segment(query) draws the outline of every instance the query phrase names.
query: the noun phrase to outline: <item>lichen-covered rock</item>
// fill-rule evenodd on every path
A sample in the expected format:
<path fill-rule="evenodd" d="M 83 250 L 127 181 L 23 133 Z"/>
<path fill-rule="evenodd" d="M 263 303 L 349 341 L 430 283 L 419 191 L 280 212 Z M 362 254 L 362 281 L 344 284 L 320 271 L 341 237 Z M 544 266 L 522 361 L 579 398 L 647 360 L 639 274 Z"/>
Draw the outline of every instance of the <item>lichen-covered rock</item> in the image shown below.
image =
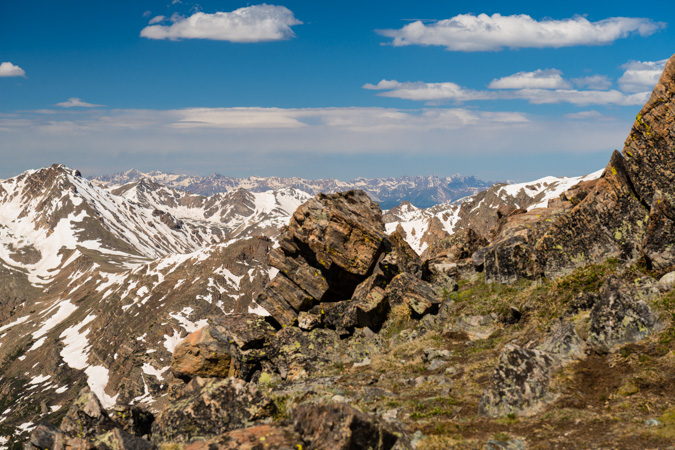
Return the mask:
<path fill-rule="evenodd" d="M 116 405 L 110 415 L 116 426 L 117 427 L 133 435 L 141 437 L 148 435 L 151 433 L 152 422 L 154 421 L 154 415 L 148 411 L 138 406 L 130 406 Z"/>
<path fill-rule="evenodd" d="M 108 415 L 95 394 L 87 387 L 81 390 L 77 398 L 71 405 L 60 425 L 60 429 L 70 436 L 83 438 L 87 438 L 99 434 L 105 433 L 115 428 L 115 425 Z"/>
<path fill-rule="evenodd" d="M 672 270 L 675 266 L 675 197 L 671 198 L 667 197 L 658 190 L 654 195 L 650 211 L 648 224 L 643 243 L 643 252 L 649 264 L 654 270 L 659 271 Z"/>
<path fill-rule="evenodd" d="M 522 278 L 531 279 L 539 277 L 543 274 L 541 267 L 534 252 L 531 244 L 525 236 L 520 235 L 516 235 L 492 245 L 486 252 L 484 258 L 484 263 L 485 279 L 488 284 L 493 282 L 505 284 L 513 283 Z"/>
<path fill-rule="evenodd" d="M 546 404 L 555 399 L 554 395 L 548 391 L 552 373 L 558 364 L 556 359 L 543 351 L 527 349 L 508 344 L 500 356 L 498 364 L 492 376 L 489 387 L 484 391 L 479 403 L 479 413 L 492 417 L 499 417 L 512 413 L 518 415 L 531 415 L 537 413 Z"/>
<path fill-rule="evenodd" d="M 669 290 L 675 288 L 675 271 L 667 273 L 667 274 L 660 278 L 659 283 L 664 289 Z"/>
<path fill-rule="evenodd" d="M 419 255 L 412 249 L 408 243 L 398 231 L 394 231 L 385 241 L 386 250 L 383 258 L 379 261 L 378 266 L 384 275 L 386 279 L 390 280 L 400 273 L 409 273 L 419 278 L 422 276 L 422 264 Z"/>
<path fill-rule="evenodd" d="M 386 288 L 385 293 L 390 305 L 404 304 L 408 305 L 414 317 L 420 318 L 427 314 L 437 312 L 441 302 L 439 293 L 435 290 L 431 284 L 406 273 L 402 273 L 394 278 Z"/>
<path fill-rule="evenodd" d="M 54 448 L 54 445 L 58 435 L 63 433 L 62 431 L 50 424 L 46 423 L 41 423 L 31 433 L 28 441 L 24 446 L 25 450 L 50 450 Z M 59 438 L 63 440 L 63 437 Z"/>
<path fill-rule="evenodd" d="M 571 361 L 577 359 L 581 359 L 585 356 L 586 344 L 578 335 L 573 324 L 560 318 L 554 322 L 551 330 L 542 344 L 537 348 L 558 358 L 564 362 Z"/>
<path fill-rule="evenodd" d="M 465 228 L 459 230 L 455 233 L 447 238 L 438 241 L 432 244 L 425 255 L 429 259 L 442 259 L 454 262 L 471 257 L 476 251 L 487 246 L 488 241 L 471 228 Z"/>
<path fill-rule="evenodd" d="M 411 449 L 409 442 L 403 434 L 392 429 L 390 425 L 378 418 L 367 415 L 344 403 L 336 403 L 328 405 L 301 405 L 293 411 L 292 418 L 296 429 L 312 450 L 359 450 L 363 449 L 380 450 L 391 450 L 398 444 L 399 449 Z"/>
<path fill-rule="evenodd" d="M 185 450 L 295 450 L 308 448 L 305 442 L 292 426 L 264 425 L 260 425 L 252 427 L 231 431 L 205 441 L 195 442 L 185 447 Z"/>
<path fill-rule="evenodd" d="M 617 277 L 610 277 L 601 288 L 599 298 L 591 311 L 590 322 L 590 335 L 587 342 L 596 350 L 602 352 L 609 352 L 617 345 L 639 341 L 652 333 L 657 325 L 656 318 L 647 304 L 643 301 L 638 299 L 638 294 L 635 289 Z"/>
<path fill-rule="evenodd" d="M 340 362 L 341 358 L 340 351 L 340 337 L 336 331 L 328 329 L 315 329 L 309 332 L 304 332 L 296 327 L 288 327 L 279 331 L 272 342 L 269 351 L 272 367 L 280 374 L 283 379 L 293 379 L 304 378 L 320 369 L 326 364 Z"/>
<path fill-rule="evenodd" d="M 351 191 L 330 195 L 318 194 L 297 209 L 279 240 L 280 247 L 269 255 L 269 264 L 279 269 L 279 273 L 255 301 L 271 314 L 271 318 L 281 327 L 295 325 L 299 312 L 309 310 L 318 303 L 342 301 L 351 298 L 355 288 L 375 271 L 378 262 L 384 261 L 389 271 L 414 270 L 418 263 L 416 256 L 402 238 L 387 239 L 380 209 L 363 191 Z"/>
<path fill-rule="evenodd" d="M 355 290 L 352 299 L 332 304 L 322 304 L 321 307 L 325 314 L 325 325 L 334 329 L 346 330 L 367 327 L 374 331 L 378 330 L 387 317 L 389 306 L 385 291 L 381 286 L 386 285 L 386 279 L 381 275 L 372 275 L 358 286 Z"/>
<path fill-rule="evenodd" d="M 156 447 L 152 443 L 146 440 L 128 433 L 120 429 L 115 429 L 105 434 L 97 436 L 95 440 L 95 447 L 100 450 L 150 450 Z"/>
<path fill-rule="evenodd" d="M 662 74 L 649 99 L 638 115 L 624 146 L 623 153 L 625 160 L 626 167 L 639 198 L 647 205 L 651 205 L 657 191 L 660 191 L 671 199 L 675 197 L 675 135 L 673 131 L 675 124 L 675 110 L 672 106 L 675 102 L 675 58 L 671 57 L 667 63 Z"/>
<path fill-rule="evenodd" d="M 276 410 L 274 403 L 257 389 L 255 385 L 236 378 L 220 379 L 205 379 L 197 377 L 191 380 L 184 388 L 181 396 L 166 407 L 157 417 L 152 426 L 152 442 L 173 441 L 186 443 L 198 440 L 205 440 L 234 429 L 243 428 L 273 415 Z"/>

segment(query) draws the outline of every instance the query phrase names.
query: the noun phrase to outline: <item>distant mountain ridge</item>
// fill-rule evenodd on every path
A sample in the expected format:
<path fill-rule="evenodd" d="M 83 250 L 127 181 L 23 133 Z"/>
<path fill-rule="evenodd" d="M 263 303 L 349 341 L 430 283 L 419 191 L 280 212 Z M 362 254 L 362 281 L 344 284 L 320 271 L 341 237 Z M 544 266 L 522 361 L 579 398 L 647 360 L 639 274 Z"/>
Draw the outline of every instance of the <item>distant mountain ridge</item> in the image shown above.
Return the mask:
<path fill-rule="evenodd" d="M 252 192 L 262 192 L 287 188 L 293 188 L 315 195 L 320 192 L 328 194 L 355 189 L 362 189 L 375 201 L 379 203 L 382 209 L 389 209 L 406 201 L 420 208 L 426 208 L 442 203 L 451 202 L 489 188 L 494 182 L 480 180 L 473 176 L 462 176 L 458 174 L 447 177 L 429 176 L 373 178 L 357 178 L 347 182 L 335 179 L 326 179 L 312 180 L 295 177 L 288 178 L 280 177 L 258 177 L 238 178 L 228 177 L 215 173 L 206 177 L 172 174 L 156 171 L 146 173 L 132 169 L 118 174 L 90 177 L 92 182 L 112 188 L 145 179 L 171 188 L 208 196 L 220 193 L 233 191 L 242 188 Z"/>

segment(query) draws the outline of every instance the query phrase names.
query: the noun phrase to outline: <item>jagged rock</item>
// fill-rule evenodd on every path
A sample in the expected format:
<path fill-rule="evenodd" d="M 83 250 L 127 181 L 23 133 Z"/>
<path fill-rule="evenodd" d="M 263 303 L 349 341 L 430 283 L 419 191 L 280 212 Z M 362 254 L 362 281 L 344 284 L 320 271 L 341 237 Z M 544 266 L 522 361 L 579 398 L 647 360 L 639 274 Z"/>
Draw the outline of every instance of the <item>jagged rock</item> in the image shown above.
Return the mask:
<path fill-rule="evenodd" d="M 389 424 L 375 417 L 367 415 L 344 403 L 335 403 L 328 405 L 302 405 L 294 409 L 292 417 L 296 429 L 312 450 L 359 450 L 363 449 L 380 450 L 391 450 L 398 444 L 399 449 L 412 449 L 405 436 L 393 430 Z"/>
<path fill-rule="evenodd" d="M 185 450 L 297 450 L 307 448 L 305 442 L 292 426 L 259 425 L 252 427 L 231 431 L 214 438 L 200 442 L 195 442 L 185 447 Z"/>
<path fill-rule="evenodd" d="M 675 266 L 675 197 L 669 199 L 658 190 L 654 195 L 649 215 L 649 219 L 646 232 L 643 243 L 643 251 L 649 264 L 654 270 L 659 271 L 672 270 Z"/>
<path fill-rule="evenodd" d="M 647 304 L 643 301 L 638 299 L 638 294 L 634 288 L 616 277 L 610 277 L 603 285 L 600 290 L 600 296 L 591 310 L 590 321 L 590 335 L 587 342 L 596 350 L 602 352 L 609 352 L 617 345 L 639 341 L 652 333 L 657 325 L 656 318 Z"/>
<path fill-rule="evenodd" d="M 495 244 L 489 248 L 484 257 L 484 263 L 485 279 L 487 283 L 495 282 L 505 284 L 513 283 L 522 278 L 531 279 L 539 277 L 543 274 L 532 247 L 527 238 L 521 235 L 517 235 Z"/>
<path fill-rule="evenodd" d="M 446 327 L 444 331 L 451 334 L 460 333 L 464 333 L 471 341 L 488 338 L 499 329 L 499 325 L 497 321 L 498 317 L 495 313 L 488 315 L 477 315 L 471 316 L 461 315 L 453 323 Z"/>
<path fill-rule="evenodd" d="M 675 271 L 667 274 L 660 278 L 659 282 L 661 286 L 668 290 L 675 288 Z"/>
<path fill-rule="evenodd" d="M 307 333 L 296 327 L 288 327 L 278 331 L 269 351 L 271 364 L 283 379 L 294 379 L 303 378 L 316 371 L 326 364 L 340 362 L 340 337 L 336 331 L 328 329 L 315 329 Z"/>
<path fill-rule="evenodd" d="M 459 230 L 449 237 L 441 240 L 433 244 L 426 255 L 428 259 L 442 259 L 454 262 L 471 257 L 478 250 L 488 245 L 488 241 L 471 228 L 465 228 Z"/>
<path fill-rule="evenodd" d="M 297 209 L 279 240 L 280 249 L 271 253 L 268 263 L 281 270 L 256 301 L 271 314 L 271 318 L 281 327 L 295 325 L 298 312 L 310 310 L 316 303 L 340 301 L 351 298 L 355 288 L 372 273 L 381 255 L 389 251 L 389 255 L 382 260 L 396 270 L 414 270 L 416 262 L 414 253 L 403 239 L 395 237 L 391 241 L 385 236 L 381 210 L 363 191 L 351 191 L 328 196 L 320 194 L 306 202 Z"/>
<path fill-rule="evenodd" d="M 320 314 L 316 314 L 309 312 L 300 312 L 298 316 L 298 327 L 304 331 L 310 331 L 321 326 L 322 322 L 322 317 Z"/>
<path fill-rule="evenodd" d="M 70 436 L 75 436 L 85 438 L 104 433 L 114 429 L 115 425 L 108 415 L 95 394 L 88 387 L 84 387 L 80 392 L 77 399 L 72 403 L 68 411 L 60 424 L 60 429 Z"/>
<path fill-rule="evenodd" d="M 512 413 L 518 415 L 531 415 L 536 413 L 547 403 L 555 399 L 554 395 L 550 393 L 548 388 L 553 370 L 557 367 L 556 359 L 543 351 L 527 349 L 508 344 L 500 356 L 499 362 L 492 376 L 489 387 L 484 391 L 479 403 L 479 413 L 492 417 L 499 417 Z"/>
<path fill-rule="evenodd" d="M 372 275 L 359 285 L 355 290 L 351 300 L 344 301 L 332 304 L 323 304 L 322 307 L 325 313 L 325 324 L 330 327 L 337 329 L 348 329 L 368 327 L 376 332 L 385 320 L 389 310 L 389 306 L 385 292 L 381 286 L 387 283 L 382 275 Z"/>
<path fill-rule="evenodd" d="M 255 385 L 235 378 L 221 379 L 205 379 L 197 377 L 191 380 L 183 390 L 182 396 L 168 405 L 157 417 L 152 426 L 152 442 L 173 441 L 185 443 L 208 439 L 234 429 L 245 427 L 272 416 L 276 410 L 274 403 L 257 389 Z"/>
<path fill-rule="evenodd" d="M 422 266 L 420 258 L 398 231 L 394 231 L 385 241 L 385 245 L 389 247 L 381 260 L 379 261 L 378 266 L 387 280 L 390 280 L 400 273 L 409 273 L 419 278 L 422 277 Z"/>
<path fill-rule="evenodd" d="M 650 98 L 638 115 L 630 134 L 625 143 L 623 152 L 627 169 L 638 196 L 646 205 L 651 205 L 657 191 L 661 192 L 672 199 L 675 194 L 675 160 L 672 155 L 675 148 L 675 137 L 673 133 L 673 124 L 675 120 L 675 111 L 673 107 L 675 100 L 675 58 L 671 58 L 667 63 L 658 83 L 655 87 Z"/>
<path fill-rule="evenodd" d="M 590 292 L 581 292 L 574 297 L 570 302 L 566 311 L 566 315 L 575 315 L 581 311 L 590 310 L 594 305 L 598 298 L 598 294 Z"/>
<path fill-rule="evenodd" d="M 226 377 L 234 374 L 234 368 L 229 344 L 218 339 L 213 336 L 213 327 L 207 326 L 190 334 L 175 347 L 171 361 L 171 370 L 174 376 L 181 378 L 208 377 Z"/>
<path fill-rule="evenodd" d="M 390 305 L 407 304 L 412 312 L 413 316 L 420 318 L 425 315 L 431 313 L 436 313 L 441 302 L 438 293 L 433 289 L 432 285 L 411 275 L 412 274 L 402 273 L 394 278 L 386 288 L 385 293 Z"/>
<path fill-rule="evenodd" d="M 48 423 L 41 423 L 31 433 L 29 440 L 24 447 L 27 450 L 49 450 L 53 449 L 58 434 L 63 434 L 61 430 Z"/>
<path fill-rule="evenodd" d="M 172 358 L 171 367 L 173 375 L 180 378 L 207 377 L 223 377 L 232 376 L 248 380 L 253 373 L 259 369 L 261 360 L 265 358 L 264 346 L 274 337 L 274 329 L 265 321 L 264 317 L 253 314 L 233 314 L 212 319 L 211 324 L 190 334 L 175 348 Z"/>
<path fill-rule="evenodd" d="M 107 433 L 96 437 L 95 444 L 96 448 L 102 450 L 150 450 L 156 447 L 153 444 L 146 440 L 128 433 L 126 431 L 119 429 L 115 429 Z"/>
<path fill-rule="evenodd" d="M 111 415 L 111 418 L 115 423 L 117 427 L 133 435 L 141 437 L 148 435 L 151 433 L 152 422 L 154 421 L 154 415 L 148 411 L 137 406 L 126 406 L 116 405 Z"/>
<path fill-rule="evenodd" d="M 560 319 L 554 322 L 551 330 L 542 344 L 537 348 L 540 350 L 557 357 L 562 361 L 569 361 L 577 359 L 582 359 L 585 355 L 586 343 L 578 336 L 573 323 Z"/>
<path fill-rule="evenodd" d="M 483 272 L 484 268 L 485 260 L 485 256 L 490 249 L 490 247 L 485 247 L 478 250 L 472 254 L 471 258 L 474 269 L 477 272 Z"/>

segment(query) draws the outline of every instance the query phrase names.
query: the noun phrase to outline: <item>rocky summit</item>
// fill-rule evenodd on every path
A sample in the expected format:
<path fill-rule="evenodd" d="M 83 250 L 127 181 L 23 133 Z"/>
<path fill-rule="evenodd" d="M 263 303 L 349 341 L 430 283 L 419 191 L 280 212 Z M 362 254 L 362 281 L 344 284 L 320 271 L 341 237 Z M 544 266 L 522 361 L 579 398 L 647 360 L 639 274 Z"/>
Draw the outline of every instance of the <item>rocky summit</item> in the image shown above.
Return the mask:
<path fill-rule="evenodd" d="M 672 449 L 675 445 L 675 152 L 675 59 L 671 59 L 647 104 L 638 115 L 622 152 L 615 151 L 602 171 L 579 178 L 547 178 L 517 185 L 499 184 L 462 200 L 422 209 L 405 202 L 385 212 L 364 190 L 309 195 L 294 189 L 202 195 L 171 188 L 140 176 L 124 186 L 100 187 L 60 164 L 0 182 L 0 449 L 319 449 L 323 450 L 482 449 Z"/>

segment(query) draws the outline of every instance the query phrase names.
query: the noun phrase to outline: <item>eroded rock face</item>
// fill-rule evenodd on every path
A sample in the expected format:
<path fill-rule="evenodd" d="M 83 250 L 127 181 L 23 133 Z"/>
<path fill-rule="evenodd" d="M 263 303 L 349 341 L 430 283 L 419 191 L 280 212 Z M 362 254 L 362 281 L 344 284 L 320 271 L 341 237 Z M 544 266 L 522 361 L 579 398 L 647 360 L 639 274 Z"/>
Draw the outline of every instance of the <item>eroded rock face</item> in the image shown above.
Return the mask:
<path fill-rule="evenodd" d="M 479 405 L 479 413 L 492 417 L 504 416 L 510 413 L 518 415 L 533 415 L 554 398 L 548 388 L 552 374 L 558 364 L 555 358 L 543 351 L 527 349 L 509 344 L 501 354 L 498 365 L 494 372 L 489 386 L 481 397 Z"/>
<path fill-rule="evenodd" d="M 152 427 L 152 438 L 154 442 L 171 441 L 186 443 L 198 440 L 205 440 L 235 429 L 242 428 L 273 415 L 276 409 L 273 402 L 262 394 L 254 385 L 235 378 L 219 379 L 205 379 L 197 377 L 190 381 L 183 390 L 180 397 L 167 406 L 157 417 Z"/>
<path fill-rule="evenodd" d="M 649 263 L 654 270 L 661 272 L 675 268 L 675 198 L 667 196 L 658 190 L 654 195 L 650 211 L 648 224 L 643 243 L 643 252 Z"/>
<path fill-rule="evenodd" d="M 340 347 L 340 338 L 336 331 L 328 329 L 315 329 L 307 333 L 296 327 L 288 327 L 278 331 L 269 351 L 271 363 L 277 372 L 285 379 L 297 379 L 306 377 L 326 364 L 341 362 Z"/>
<path fill-rule="evenodd" d="M 639 198 L 647 205 L 651 205 L 657 192 L 660 191 L 666 198 L 673 199 L 675 195 L 675 111 L 673 107 L 675 100 L 675 58 L 671 57 L 667 63 L 661 76 L 649 100 L 639 113 L 625 144 L 623 151 L 626 167 Z"/>
<path fill-rule="evenodd" d="M 415 277 L 407 273 L 402 273 L 394 278 L 386 288 L 385 293 L 391 305 L 404 304 L 408 305 L 413 316 L 417 317 L 421 317 L 427 314 L 437 312 L 441 302 L 440 296 L 431 284 Z"/>
<path fill-rule="evenodd" d="M 616 277 L 610 277 L 601 288 L 599 297 L 591 310 L 589 343 L 596 351 L 609 352 L 617 345 L 639 341 L 652 333 L 658 324 L 656 318 L 647 304 L 643 301 L 638 299 L 638 294 L 635 289 Z"/>
<path fill-rule="evenodd" d="M 380 256 L 392 246 L 385 234 L 381 211 L 363 191 L 351 191 L 328 196 L 320 194 L 299 207 L 294 214 L 287 229 L 280 237 L 280 248 L 270 254 L 269 263 L 281 271 L 256 301 L 268 311 L 280 326 L 289 326 L 295 323 L 299 312 L 307 311 L 320 302 L 331 302 L 349 299 L 357 286 L 373 272 Z M 416 263 L 399 245 L 395 245 L 391 263 L 407 267 Z"/>

